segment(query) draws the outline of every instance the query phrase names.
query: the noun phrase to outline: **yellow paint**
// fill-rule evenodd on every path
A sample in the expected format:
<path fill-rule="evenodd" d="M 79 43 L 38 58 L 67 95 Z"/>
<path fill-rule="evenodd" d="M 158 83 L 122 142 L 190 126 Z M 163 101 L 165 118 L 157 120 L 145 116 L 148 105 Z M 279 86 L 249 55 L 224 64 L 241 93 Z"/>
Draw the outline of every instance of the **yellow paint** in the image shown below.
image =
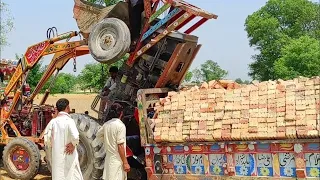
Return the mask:
<path fill-rule="evenodd" d="M 280 175 L 280 167 L 279 158 L 278 154 L 273 154 L 273 165 L 274 175 Z"/>
<path fill-rule="evenodd" d="M 293 144 L 279 144 L 281 150 L 292 150 L 293 148 Z"/>
<path fill-rule="evenodd" d="M 241 144 L 236 146 L 238 148 L 236 149 L 240 151 L 244 151 L 248 150 L 248 145 L 244 144 Z"/>
<path fill-rule="evenodd" d="M 202 150 L 201 146 L 193 146 L 192 149 L 193 152 L 200 152 Z"/>
<path fill-rule="evenodd" d="M 202 157 L 204 166 L 205 174 L 209 172 L 209 163 L 208 156 L 204 154 L 202 154 Z"/>
<path fill-rule="evenodd" d="M 22 69 L 21 62 L 17 67 L 8 84 L 5 89 L 4 94 L 7 95 L 8 95 L 13 88 L 16 84 L 19 79 L 21 78 L 22 74 L 23 74 Z"/>

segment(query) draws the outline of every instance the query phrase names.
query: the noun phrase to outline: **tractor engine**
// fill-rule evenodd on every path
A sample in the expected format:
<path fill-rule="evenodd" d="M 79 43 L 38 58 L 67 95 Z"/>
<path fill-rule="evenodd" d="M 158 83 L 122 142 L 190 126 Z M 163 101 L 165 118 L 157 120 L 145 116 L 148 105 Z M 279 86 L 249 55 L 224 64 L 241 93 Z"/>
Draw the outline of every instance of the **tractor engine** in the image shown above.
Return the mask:
<path fill-rule="evenodd" d="M 54 106 L 44 105 L 42 106 L 35 106 L 31 108 L 27 106 L 25 106 L 20 110 L 16 110 L 12 113 L 11 118 L 15 125 L 18 129 L 22 136 L 30 136 L 39 137 L 41 133 L 45 128 L 52 118 L 52 114 L 54 111 Z M 9 136 L 15 136 L 15 134 L 13 130 L 7 124 L 7 129 Z"/>

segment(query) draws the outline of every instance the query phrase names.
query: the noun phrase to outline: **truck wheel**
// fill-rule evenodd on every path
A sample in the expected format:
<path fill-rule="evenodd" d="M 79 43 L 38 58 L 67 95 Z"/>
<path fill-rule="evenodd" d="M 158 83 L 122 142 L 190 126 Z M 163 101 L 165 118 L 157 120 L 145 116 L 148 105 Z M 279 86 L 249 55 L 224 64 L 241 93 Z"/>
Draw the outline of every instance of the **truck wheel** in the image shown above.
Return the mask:
<path fill-rule="evenodd" d="M 101 126 L 94 120 L 89 116 L 82 114 L 71 114 L 72 120 L 73 118 L 77 126 L 79 132 L 80 140 L 79 144 L 77 148 L 79 156 L 80 167 L 84 178 L 86 180 L 101 179 L 103 173 L 105 153 L 103 142 L 95 136 L 97 132 Z"/>
<path fill-rule="evenodd" d="M 18 179 L 32 179 L 38 174 L 41 162 L 41 157 L 40 152 L 37 145 L 33 142 L 23 137 L 19 137 L 12 139 L 5 147 L 3 153 L 3 159 L 4 167 L 7 172 L 11 178 Z"/>
<path fill-rule="evenodd" d="M 122 20 L 115 18 L 106 18 L 94 26 L 89 36 L 88 46 L 91 54 L 94 58 L 96 60 L 101 63 L 106 63 L 110 64 L 115 62 L 128 52 L 131 44 L 130 31 L 126 24 Z"/>
<path fill-rule="evenodd" d="M 71 114 L 72 119 L 75 121 L 77 128 L 79 132 L 79 144 L 77 148 L 79 159 L 80 166 L 84 180 L 88 180 L 101 179 L 103 174 L 104 162 L 105 152 L 104 147 L 101 141 L 97 139 L 95 135 L 101 126 L 88 115 L 80 114 Z M 49 171 L 51 171 L 51 164 L 47 163 Z"/>

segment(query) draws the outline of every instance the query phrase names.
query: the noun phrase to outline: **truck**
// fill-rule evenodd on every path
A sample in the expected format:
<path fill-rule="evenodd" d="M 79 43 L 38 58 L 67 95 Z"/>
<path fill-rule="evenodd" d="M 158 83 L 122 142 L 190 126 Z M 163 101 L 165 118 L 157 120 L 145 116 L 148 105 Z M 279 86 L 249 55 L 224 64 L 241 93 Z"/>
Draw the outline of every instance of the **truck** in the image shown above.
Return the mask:
<path fill-rule="evenodd" d="M 255 82 L 249 85 L 240 85 L 231 81 L 222 80 L 203 83 L 200 87 L 196 86 L 187 90 L 173 91 L 167 88 L 158 88 L 142 89 L 138 91 L 138 99 L 141 143 L 145 150 L 146 168 L 149 179 L 319 179 L 320 173 L 320 76 L 311 78 L 301 77 L 286 81 L 281 80 L 260 82 Z"/>
<path fill-rule="evenodd" d="M 198 42 L 198 38 L 190 34 L 209 19 L 217 19 L 217 15 L 205 11 L 182 0 L 174 0 L 166 1 L 161 5 L 160 0 L 144 0 L 144 12 L 142 18 L 142 30 L 137 44 L 131 50 L 131 33 L 129 7 L 127 2 L 120 2 L 108 7 L 101 6 L 82 0 L 75 0 L 73 12 L 80 31 L 72 31 L 60 34 L 55 27 L 49 28 L 47 32 L 47 39 L 28 48 L 23 57 L 16 63 L 16 68 L 5 87 L 1 95 L 0 144 L 5 145 L 2 157 L 5 169 L 10 177 L 17 179 L 32 179 L 38 173 L 41 162 L 40 150 L 45 150 L 43 136 L 44 129 L 53 117 L 54 107 L 45 103 L 59 71 L 71 60 L 76 69 L 76 57 L 90 54 L 98 62 L 111 64 L 127 53 L 131 54 L 127 61 L 120 69 L 118 75 L 121 83 L 117 83 L 117 93 L 107 100 L 106 112 L 101 112 L 97 107 L 101 99 L 100 94 L 95 98 L 91 106 L 99 115 L 103 114 L 104 119 L 92 117 L 82 113 L 72 113 L 71 115 L 75 122 L 80 134 L 80 141 L 77 147 L 81 169 L 84 179 L 98 179 L 102 177 L 105 153 L 102 139 L 96 138 L 95 134 L 108 117 L 108 108 L 113 103 L 121 103 L 124 108 L 124 122 L 130 132 L 128 132 L 128 160 L 132 169 L 129 174 L 130 179 L 146 179 L 147 173 L 145 169 L 146 163 L 144 156 L 145 152 L 140 142 L 141 125 L 135 117 L 138 105 L 136 101 L 138 89 L 167 87 L 171 89 L 177 89 L 183 80 L 185 75 L 201 46 Z M 36 87 L 30 92 L 28 85 L 28 74 L 41 58 L 50 54 L 54 55 Z M 39 104 L 34 104 L 33 100 L 43 87 L 50 79 L 50 86 L 46 90 L 43 98 Z M 178 31 L 188 23 L 192 25 L 182 33 Z M 50 171 L 50 158 L 45 158 L 47 162 Z M 73 37 L 81 37 L 74 41 Z"/>

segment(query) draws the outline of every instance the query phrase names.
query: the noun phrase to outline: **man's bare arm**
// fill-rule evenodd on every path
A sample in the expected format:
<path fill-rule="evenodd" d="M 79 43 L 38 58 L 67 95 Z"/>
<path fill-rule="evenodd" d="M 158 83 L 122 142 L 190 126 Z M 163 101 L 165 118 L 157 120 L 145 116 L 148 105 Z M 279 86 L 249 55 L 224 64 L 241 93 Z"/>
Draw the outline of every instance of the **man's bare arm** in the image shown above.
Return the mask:
<path fill-rule="evenodd" d="M 123 163 L 124 164 L 128 164 L 127 159 L 125 154 L 125 150 L 124 143 L 120 144 L 118 144 L 118 149 L 121 159 Z"/>
<path fill-rule="evenodd" d="M 120 143 L 122 144 L 118 144 L 118 148 L 119 154 L 123 163 L 124 171 L 128 172 L 130 171 L 130 167 L 127 161 L 126 155 L 125 154 L 125 150 L 124 143 Z"/>

